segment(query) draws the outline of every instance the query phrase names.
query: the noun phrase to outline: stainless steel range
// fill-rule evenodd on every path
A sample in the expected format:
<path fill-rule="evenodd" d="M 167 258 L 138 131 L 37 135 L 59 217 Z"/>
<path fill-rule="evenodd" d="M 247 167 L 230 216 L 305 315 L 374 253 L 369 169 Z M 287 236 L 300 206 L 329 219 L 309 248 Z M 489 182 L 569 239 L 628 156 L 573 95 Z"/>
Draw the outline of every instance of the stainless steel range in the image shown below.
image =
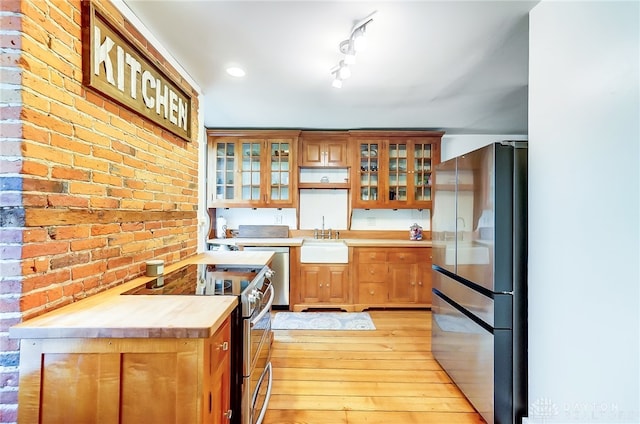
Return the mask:
<path fill-rule="evenodd" d="M 218 295 L 239 296 L 239 304 L 232 316 L 231 411 L 226 414 L 230 422 L 236 424 L 262 424 L 271 393 L 272 379 L 270 356 L 271 307 L 274 299 L 274 290 L 270 280 L 274 273 L 268 266 L 254 267 L 243 265 L 230 265 L 190 264 L 155 279 L 145 285 L 122 294 L 161 295 Z"/>

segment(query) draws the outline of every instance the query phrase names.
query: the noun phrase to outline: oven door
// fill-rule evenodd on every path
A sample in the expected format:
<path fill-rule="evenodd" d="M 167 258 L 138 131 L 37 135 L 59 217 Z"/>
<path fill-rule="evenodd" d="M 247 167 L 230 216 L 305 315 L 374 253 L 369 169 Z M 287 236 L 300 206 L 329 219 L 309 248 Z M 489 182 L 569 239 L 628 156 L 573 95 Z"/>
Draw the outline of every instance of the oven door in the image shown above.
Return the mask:
<path fill-rule="evenodd" d="M 267 285 L 258 300 L 259 307 L 253 313 L 251 319 L 245 320 L 245 350 L 248 360 L 246 365 L 249 371 L 245 376 L 243 388 L 243 414 L 243 424 L 261 424 L 264 418 L 271 393 L 272 379 L 270 359 L 271 339 L 271 308 L 274 298 L 273 286 Z"/>

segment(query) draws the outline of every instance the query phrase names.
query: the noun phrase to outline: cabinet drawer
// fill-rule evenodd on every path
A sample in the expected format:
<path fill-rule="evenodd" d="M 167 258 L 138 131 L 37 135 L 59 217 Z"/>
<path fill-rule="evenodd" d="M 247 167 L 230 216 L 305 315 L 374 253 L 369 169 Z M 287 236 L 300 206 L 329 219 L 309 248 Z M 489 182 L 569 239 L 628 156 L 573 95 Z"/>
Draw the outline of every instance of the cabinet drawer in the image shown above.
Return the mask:
<path fill-rule="evenodd" d="M 361 282 L 379 282 L 381 283 L 387 281 L 388 271 L 388 267 L 386 263 L 364 263 L 366 264 L 360 263 L 358 266 L 358 280 Z"/>
<path fill-rule="evenodd" d="M 373 249 L 362 248 L 357 250 L 358 254 L 358 263 L 371 263 L 386 262 L 387 258 L 387 254 L 385 250 Z"/>
<path fill-rule="evenodd" d="M 358 287 L 358 302 L 364 304 L 381 304 L 387 302 L 387 289 L 385 283 L 360 283 Z"/>
<path fill-rule="evenodd" d="M 389 261 L 392 263 L 417 263 L 418 259 L 418 253 L 412 250 L 407 250 L 395 251 L 389 252 Z"/>

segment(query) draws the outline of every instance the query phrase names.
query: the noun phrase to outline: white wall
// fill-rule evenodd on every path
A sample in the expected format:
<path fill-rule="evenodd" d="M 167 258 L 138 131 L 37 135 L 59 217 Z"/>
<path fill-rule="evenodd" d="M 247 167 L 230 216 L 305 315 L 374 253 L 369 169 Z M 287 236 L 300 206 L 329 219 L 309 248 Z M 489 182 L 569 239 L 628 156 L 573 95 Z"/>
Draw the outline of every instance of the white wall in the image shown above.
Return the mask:
<path fill-rule="evenodd" d="M 444 161 L 483 147 L 492 143 L 507 140 L 527 140 L 528 136 L 519 134 L 515 135 L 503 134 L 445 134 L 442 139 L 441 154 L 441 161 Z"/>
<path fill-rule="evenodd" d="M 545 2 L 532 9 L 530 16 L 529 154 L 530 160 L 529 205 L 529 423 L 640 423 L 639 357 L 640 313 L 639 230 L 640 210 L 639 137 L 639 97 L 640 7 L 638 2 Z"/>

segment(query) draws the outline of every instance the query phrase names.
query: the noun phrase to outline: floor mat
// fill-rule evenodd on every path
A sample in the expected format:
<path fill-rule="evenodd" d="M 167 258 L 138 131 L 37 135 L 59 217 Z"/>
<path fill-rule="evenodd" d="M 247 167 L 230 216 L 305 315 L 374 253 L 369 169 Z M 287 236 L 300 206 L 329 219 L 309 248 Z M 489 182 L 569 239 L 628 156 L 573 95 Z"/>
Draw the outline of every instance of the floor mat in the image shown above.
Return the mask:
<path fill-rule="evenodd" d="M 375 326 L 368 312 L 277 312 L 271 326 L 273 330 L 290 330 L 294 329 L 315 330 L 375 330 Z"/>

